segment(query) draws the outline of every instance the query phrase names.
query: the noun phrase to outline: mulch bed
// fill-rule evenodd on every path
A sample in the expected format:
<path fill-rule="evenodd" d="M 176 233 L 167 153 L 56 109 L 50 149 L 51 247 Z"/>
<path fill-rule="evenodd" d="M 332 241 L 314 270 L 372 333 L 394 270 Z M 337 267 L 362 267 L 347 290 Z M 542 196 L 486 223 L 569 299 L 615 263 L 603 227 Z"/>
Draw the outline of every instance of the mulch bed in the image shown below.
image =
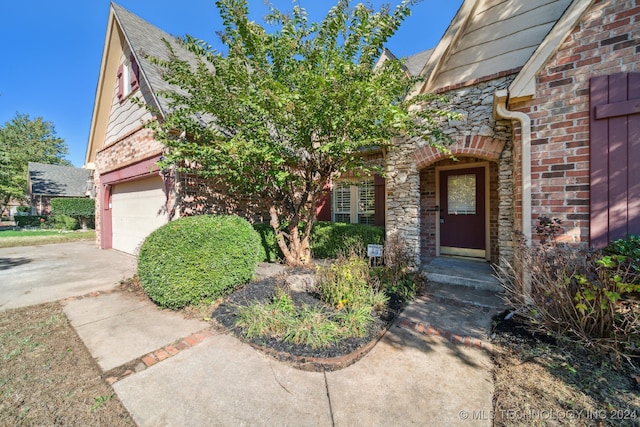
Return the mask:
<path fill-rule="evenodd" d="M 390 298 L 387 311 L 376 317 L 374 322 L 368 328 L 366 336 L 349 338 L 333 344 L 326 348 L 316 348 L 306 345 L 287 342 L 271 337 L 259 337 L 248 339 L 242 329 L 236 326 L 239 308 L 254 303 L 269 303 L 278 287 L 284 287 L 287 275 L 313 273 L 309 270 L 296 268 L 288 270 L 282 275 L 252 282 L 236 291 L 227 298 L 214 310 L 212 317 L 220 325 L 242 340 L 264 351 L 280 360 L 288 362 L 299 368 L 309 370 L 331 370 L 340 369 L 353 363 L 365 355 L 382 336 L 403 307 L 403 302 L 396 298 Z M 322 302 L 314 294 L 303 292 L 291 292 L 291 297 L 297 308 L 303 305 L 314 306 L 320 306 L 328 310 L 334 310 Z"/>

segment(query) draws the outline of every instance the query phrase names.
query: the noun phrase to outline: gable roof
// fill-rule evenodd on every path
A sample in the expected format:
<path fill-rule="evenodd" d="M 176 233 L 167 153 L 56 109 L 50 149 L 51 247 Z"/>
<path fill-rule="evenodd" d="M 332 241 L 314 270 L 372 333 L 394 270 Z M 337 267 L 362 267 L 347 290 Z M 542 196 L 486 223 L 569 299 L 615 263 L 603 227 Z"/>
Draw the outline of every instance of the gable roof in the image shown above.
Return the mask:
<path fill-rule="evenodd" d="M 521 70 L 573 4 L 589 2 L 589 0 L 465 0 L 429 59 L 421 74 L 427 77 L 421 91 L 434 91 L 438 89 L 503 73 L 516 73 Z"/>
<path fill-rule="evenodd" d="M 425 65 L 429 60 L 435 49 L 436 48 L 432 48 L 417 53 L 410 56 L 404 58 L 404 64 L 408 71 L 410 75 L 415 76 L 419 76 Z"/>
<path fill-rule="evenodd" d="M 77 168 L 73 167 L 47 164 L 32 162 L 28 162 L 28 190 L 31 195 L 67 197 L 83 197 L 87 196 L 87 183 L 91 178 L 91 171 L 87 169 Z"/>
<path fill-rule="evenodd" d="M 141 85 L 149 89 L 149 98 L 144 100 L 156 109 L 161 116 L 167 112 L 168 106 L 166 101 L 158 94 L 173 88 L 163 80 L 161 68 L 151 63 L 150 56 L 163 60 L 169 60 L 169 51 L 166 46 L 165 39 L 172 47 L 177 57 L 194 63 L 196 58 L 179 44 L 178 39 L 139 17 L 117 4 L 112 2 L 111 4 L 97 85 L 88 144 L 85 158 L 88 167 L 92 167 L 90 162 L 101 143 L 100 139 L 104 136 L 106 125 L 110 111 L 113 92 L 117 83 L 116 79 L 111 77 L 116 76 L 121 56 L 124 51 L 130 51 L 139 67 L 139 78 Z"/>
<path fill-rule="evenodd" d="M 166 113 L 168 107 L 162 98 L 158 97 L 158 93 L 174 89 L 163 79 L 161 69 L 150 62 L 149 57 L 157 58 L 161 60 L 169 60 L 169 53 L 165 41 L 169 43 L 179 59 L 186 60 L 193 63 L 195 57 L 182 47 L 177 38 L 162 30 L 115 3 L 111 3 L 113 14 L 120 27 L 140 69 L 141 74 L 154 94 L 157 106 L 162 114 Z"/>

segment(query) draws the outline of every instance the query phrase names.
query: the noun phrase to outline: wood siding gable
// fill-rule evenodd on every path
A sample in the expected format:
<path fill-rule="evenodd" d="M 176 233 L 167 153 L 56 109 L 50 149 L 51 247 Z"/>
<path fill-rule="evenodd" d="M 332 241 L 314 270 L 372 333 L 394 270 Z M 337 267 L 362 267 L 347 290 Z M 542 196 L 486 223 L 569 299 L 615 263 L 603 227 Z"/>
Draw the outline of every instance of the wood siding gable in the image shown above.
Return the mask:
<path fill-rule="evenodd" d="M 455 44 L 449 47 L 445 55 L 437 59 L 441 63 L 431 68 L 436 75 L 431 75 L 424 89 L 434 90 L 520 68 L 526 63 L 572 2 L 571 0 L 478 0 L 463 26 L 459 29 L 461 33 L 453 39 Z M 456 16 L 455 21 L 461 20 Z"/>

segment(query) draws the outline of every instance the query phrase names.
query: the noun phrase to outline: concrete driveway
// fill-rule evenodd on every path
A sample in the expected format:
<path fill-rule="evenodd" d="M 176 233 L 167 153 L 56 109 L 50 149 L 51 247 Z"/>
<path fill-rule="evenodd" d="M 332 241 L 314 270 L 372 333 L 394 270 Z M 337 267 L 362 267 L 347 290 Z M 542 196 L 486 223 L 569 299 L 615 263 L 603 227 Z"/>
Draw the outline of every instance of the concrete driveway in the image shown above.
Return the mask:
<path fill-rule="evenodd" d="M 9 248 L 0 248 L 0 311 L 10 308 L 22 307 L 86 294 L 95 291 L 112 289 L 122 280 L 133 276 L 136 270 L 137 261 L 135 257 L 111 250 L 98 250 L 92 241 L 77 242 Z"/>

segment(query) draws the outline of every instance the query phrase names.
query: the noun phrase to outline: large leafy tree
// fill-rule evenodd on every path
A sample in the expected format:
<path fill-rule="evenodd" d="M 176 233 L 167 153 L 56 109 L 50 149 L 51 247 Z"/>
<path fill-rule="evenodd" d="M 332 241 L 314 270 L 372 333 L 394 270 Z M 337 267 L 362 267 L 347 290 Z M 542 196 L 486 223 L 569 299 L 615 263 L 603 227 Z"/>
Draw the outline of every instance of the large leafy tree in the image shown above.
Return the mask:
<path fill-rule="evenodd" d="M 352 6 L 348 0 L 340 0 L 320 23 L 309 23 L 304 9 L 296 6 L 289 15 L 272 8 L 266 19 L 272 32 L 249 20 L 247 0 L 220 0 L 216 2 L 225 29 L 219 34 L 227 52 L 217 52 L 206 42 L 187 36 L 182 40 L 183 46 L 194 55 L 195 60 L 181 60 L 168 42 L 171 60 L 154 59 L 164 70 L 164 79 L 176 89 L 162 94 L 171 107 L 163 122 L 152 124 L 158 137 L 169 149 L 164 162 L 214 180 L 228 191 L 229 197 L 255 195 L 269 206 L 270 222 L 287 263 L 297 265 L 310 262 L 309 238 L 316 216 L 316 208 L 329 181 L 347 170 L 368 171 L 362 154 L 374 147 L 386 150 L 395 136 L 422 137 L 433 145 L 446 150 L 442 136 L 435 125 L 435 118 L 449 113 L 427 108 L 428 96 L 405 97 L 417 82 L 406 73 L 400 61 L 391 60 L 378 64 L 385 43 L 410 13 L 410 7 L 419 0 L 405 0 L 393 9 L 387 6 L 377 12 L 361 4 Z"/>
<path fill-rule="evenodd" d="M 63 139 L 56 136 L 54 125 L 40 117 L 31 120 L 28 115 L 17 113 L 15 117 L 0 127 L 0 214 L 4 211 L 11 200 L 24 200 L 26 192 L 27 172 L 28 162 L 37 162 L 50 164 L 67 165 L 71 164 L 63 157 L 68 153 L 68 149 Z"/>

